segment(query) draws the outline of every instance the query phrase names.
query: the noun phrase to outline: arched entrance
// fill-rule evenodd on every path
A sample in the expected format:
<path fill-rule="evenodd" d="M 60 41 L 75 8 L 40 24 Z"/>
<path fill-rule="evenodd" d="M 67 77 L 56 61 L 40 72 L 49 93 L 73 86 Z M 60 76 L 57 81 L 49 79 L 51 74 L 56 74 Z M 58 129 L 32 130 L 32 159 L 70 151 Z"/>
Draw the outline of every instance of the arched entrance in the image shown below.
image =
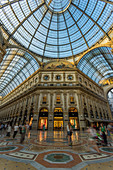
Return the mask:
<path fill-rule="evenodd" d="M 55 108 L 54 111 L 54 130 L 59 130 L 63 129 L 63 112 L 62 108 Z"/>
<path fill-rule="evenodd" d="M 73 127 L 73 129 L 79 129 L 78 116 L 78 110 L 76 108 L 72 107 L 70 108 L 69 109 L 69 120 L 71 124 Z"/>
<path fill-rule="evenodd" d="M 86 124 L 86 127 L 89 127 L 90 125 L 89 121 L 87 120 L 88 116 L 88 112 L 86 107 L 84 107 L 83 111 Z"/>
<path fill-rule="evenodd" d="M 90 118 L 94 118 L 93 109 L 92 110 L 92 105 L 90 105 Z"/>
<path fill-rule="evenodd" d="M 109 90 L 107 94 L 107 98 L 109 103 L 109 105 L 111 112 L 113 118 L 113 88 Z M 108 118 L 107 117 L 107 119 L 108 119 Z"/>
<path fill-rule="evenodd" d="M 38 129 L 43 129 L 43 125 L 45 125 L 45 129 L 49 128 L 48 127 L 48 109 L 46 108 L 41 108 L 39 114 L 39 118 Z"/>

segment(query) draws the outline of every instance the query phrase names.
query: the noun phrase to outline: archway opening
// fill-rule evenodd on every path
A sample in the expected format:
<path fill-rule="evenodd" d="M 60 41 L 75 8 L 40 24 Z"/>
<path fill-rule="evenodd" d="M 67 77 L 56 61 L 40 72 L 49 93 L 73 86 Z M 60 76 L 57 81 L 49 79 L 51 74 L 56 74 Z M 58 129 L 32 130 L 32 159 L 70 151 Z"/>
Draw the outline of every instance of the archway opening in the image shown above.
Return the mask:
<path fill-rule="evenodd" d="M 76 108 L 72 107 L 70 108 L 69 109 L 69 120 L 71 124 L 73 127 L 73 129 L 79 129 L 78 115 L 78 110 Z"/>
<path fill-rule="evenodd" d="M 113 118 L 113 89 L 110 89 L 110 90 L 107 95 L 108 100 L 111 112 Z M 108 117 L 109 117 L 109 116 L 108 115 Z"/>
<path fill-rule="evenodd" d="M 92 105 L 90 105 L 90 117 L 93 118 L 94 118 L 93 109 L 92 110 Z"/>
<path fill-rule="evenodd" d="M 63 128 L 63 112 L 62 108 L 55 108 L 54 111 L 54 130 L 62 130 Z"/>
<path fill-rule="evenodd" d="M 43 129 L 44 126 L 46 130 L 48 127 L 48 109 L 46 108 L 41 108 L 39 114 L 39 118 L 38 129 Z"/>

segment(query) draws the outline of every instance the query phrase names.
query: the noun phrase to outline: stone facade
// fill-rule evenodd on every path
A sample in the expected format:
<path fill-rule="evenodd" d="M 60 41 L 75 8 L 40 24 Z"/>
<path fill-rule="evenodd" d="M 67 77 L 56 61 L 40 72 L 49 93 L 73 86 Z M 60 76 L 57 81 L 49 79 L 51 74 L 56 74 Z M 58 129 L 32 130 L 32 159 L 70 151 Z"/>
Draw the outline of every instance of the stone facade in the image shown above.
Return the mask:
<path fill-rule="evenodd" d="M 62 62 L 56 62 L 48 63 L 44 65 L 31 76 L 5 97 L 1 99 L 0 110 L 0 121 L 10 121 L 14 124 L 16 122 L 30 121 L 33 116 L 32 128 L 35 129 L 41 128 L 41 124 L 39 128 L 40 121 L 43 120 L 47 125 L 47 129 L 53 130 L 55 126 L 55 120 L 57 124 L 60 118 L 59 122 L 62 121 L 62 125 L 65 130 L 69 120 L 76 123 L 76 129 L 81 129 L 87 126 L 89 121 L 99 122 L 100 121 L 106 121 L 112 118 L 107 99 L 104 97 L 104 93 L 103 88 L 98 85 L 70 63 L 66 61 Z M 75 112 L 71 111 L 75 109 Z M 60 109 L 60 114 L 59 112 Z"/>

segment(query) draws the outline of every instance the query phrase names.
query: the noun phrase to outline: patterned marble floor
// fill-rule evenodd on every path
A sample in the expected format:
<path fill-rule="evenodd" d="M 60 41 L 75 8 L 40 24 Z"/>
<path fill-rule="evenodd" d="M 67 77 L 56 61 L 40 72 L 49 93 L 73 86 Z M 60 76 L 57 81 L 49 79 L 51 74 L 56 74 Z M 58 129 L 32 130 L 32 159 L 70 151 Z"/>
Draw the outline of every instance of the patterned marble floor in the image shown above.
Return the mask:
<path fill-rule="evenodd" d="M 5 134 L 1 137 L 0 138 L 0 170 L 18 170 L 16 169 L 23 170 L 33 170 L 37 169 L 39 170 L 52 169 L 56 170 L 59 169 L 66 170 L 64 169 L 77 170 L 95 170 L 99 169 L 104 170 L 104 169 L 111 170 L 113 169 L 113 143 L 111 143 L 112 146 L 107 147 L 99 146 L 99 147 L 101 154 L 98 154 L 91 144 L 88 148 L 88 137 L 87 133 L 75 132 L 73 132 L 72 139 L 72 146 L 69 146 L 68 143 L 67 137 L 67 133 L 62 131 L 44 131 L 46 132 L 38 131 L 33 131 L 31 130 L 26 136 L 25 140 L 23 144 L 20 144 L 20 136 L 19 132 L 14 140 L 12 138 L 13 133 L 12 133 L 10 138 L 6 137 Z"/>

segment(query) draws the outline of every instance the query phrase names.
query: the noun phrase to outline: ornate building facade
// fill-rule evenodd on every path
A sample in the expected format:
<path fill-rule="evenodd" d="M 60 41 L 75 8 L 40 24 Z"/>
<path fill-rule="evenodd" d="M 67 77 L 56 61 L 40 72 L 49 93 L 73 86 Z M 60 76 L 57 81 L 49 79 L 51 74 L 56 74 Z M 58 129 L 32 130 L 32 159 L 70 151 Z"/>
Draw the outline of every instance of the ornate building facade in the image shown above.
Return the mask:
<path fill-rule="evenodd" d="M 112 119 L 111 113 L 109 107 L 108 100 L 105 98 L 103 88 L 101 87 L 83 73 L 70 62 L 62 60 L 59 61 L 49 62 L 44 65 L 44 64 L 36 71 L 26 80 L 17 87 L 11 92 L 3 98 L 1 98 L 0 111 L 0 120 L 5 122 L 9 121 L 13 124 L 17 122 L 20 123 L 28 121 L 32 123 L 32 129 L 42 129 L 44 123 L 46 129 L 51 130 L 56 130 L 62 127 L 65 129 L 69 120 L 75 129 L 81 129 L 87 127 L 89 124 L 89 122 L 96 122 L 98 125 L 98 122 L 106 122 Z"/>

